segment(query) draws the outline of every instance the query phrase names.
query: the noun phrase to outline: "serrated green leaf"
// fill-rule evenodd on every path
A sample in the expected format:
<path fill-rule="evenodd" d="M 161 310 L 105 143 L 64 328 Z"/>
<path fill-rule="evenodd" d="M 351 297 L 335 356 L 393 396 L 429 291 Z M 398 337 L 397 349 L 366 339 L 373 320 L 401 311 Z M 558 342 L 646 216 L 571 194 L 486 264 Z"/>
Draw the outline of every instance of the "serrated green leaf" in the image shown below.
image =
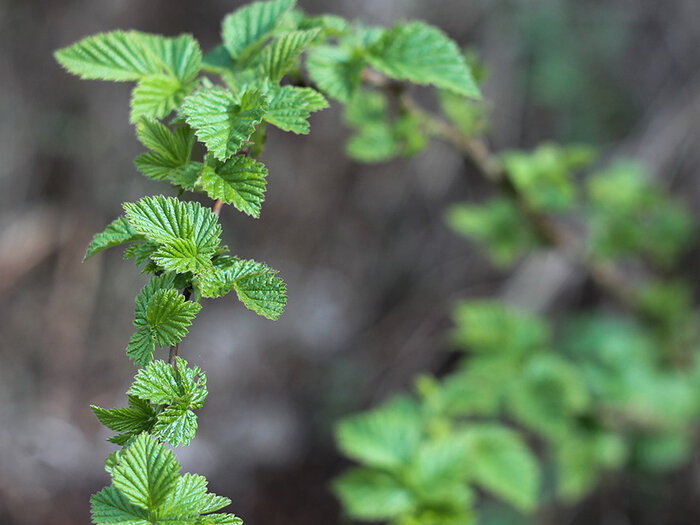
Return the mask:
<path fill-rule="evenodd" d="M 146 434 L 141 434 L 125 451 L 113 471 L 113 485 L 132 504 L 152 511 L 158 508 L 166 499 L 169 493 L 175 490 L 179 478 L 178 474 L 179 466 L 172 453 Z"/>
<path fill-rule="evenodd" d="M 243 93 L 239 100 L 232 92 L 220 87 L 201 88 L 185 98 L 182 108 L 182 112 L 188 124 L 194 128 L 197 137 L 202 141 L 218 160 L 224 161 L 241 149 L 255 131 L 255 127 L 261 122 L 268 107 L 268 102 L 264 95 L 258 90 L 250 90 Z"/>
<path fill-rule="evenodd" d="M 464 433 L 470 459 L 470 475 L 474 482 L 486 490 L 500 497 L 520 510 L 527 512 L 531 511 L 536 507 L 539 493 L 540 475 L 536 459 L 516 433 L 502 426 L 491 424 L 472 424 Z"/>
<path fill-rule="evenodd" d="M 125 217 L 119 217 L 109 224 L 104 231 L 95 235 L 87 248 L 83 261 L 108 248 L 126 243 L 143 239 L 143 236 L 134 231 Z"/>
<path fill-rule="evenodd" d="M 152 360 L 155 347 L 155 343 L 154 338 L 151 332 L 148 328 L 141 328 L 134 333 L 127 344 L 127 356 L 134 361 L 134 364 L 141 367 L 146 365 Z"/>
<path fill-rule="evenodd" d="M 213 252 L 211 249 L 206 249 L 201 253 L 195 243 L 192 239 L 174 239 L 162 245 L 153 255 L 152 259 L 157 265 L 166 270 L 181 273 L 191 272 L 196 273 L 206 270 L 211 267 L 211 259 Z"/>
<path fill-rule="evenodd" d="M 133 32 L 114 31 L 107 33 L 101 33 L 83 39 L 72 45 L 56 51 L 55 55 L 56 59 L 67 71 L 84 79 L 95 79 L 117 81 L 134 81 L 151 74 L 164 73 L 162 66 L 151 53 L 147 53 L 143 41 L 139 33 Z"/>
<path fill-rule="evenodd" d="M 310 88 L 302 88 L 290 86 L 286 86 L 272 90 L 268 111 L 264 117 L 265 121 L 285 131 L 289 131 L 299 134 L 308 134 L 310 126 L 307 120 L 312 112 L 320 110 L 328 106 L 327 102 L 321 94 Z"/>
<path fill-rule="evenodd" d="M 148 511 L 131 503 L 121 492 L 114 487 L 110 486 L 93 495 L 90 499 L 92 524 L 101 525 L 149 525 L 150 521 Z"/>
<path fill-rule="evenodd" d="M 150 263 L 150 258 L 160 245 L 151 241 L 143 241 L 131 245 L 125 250 L 123 255 L 124 259 L 133 258 L 138 267 L 139 266 Z"/>
<path fill-rule="evenodd" d="M 422 22 L 411 22 L 404 24 L 399 24 L 384 33 L 382 37 L 369 48 L 368 60 L 373 67 L 390 77 L 409 81 L 419 84 L 429 84 L 475 98 L 480 98 L 480 92 L 471 74 L 468 64 L 456 44 L 438 29 Z"/>
<path fill-rule="evenodd" d="M 245 156 L 235 156 L 222 164 L 213 166 L 205 166 L 202 170 L 198 182 L 202 189 L 213 199 L 219 199 L 225 203 L 231 203 L 239 210 L 253 217 L 259 217 L 266 187 L 267 168 L 261 163 Z"/>
<path fill-rule="evenodd" d="M 235 289 L 239 299 L 248 308 L 263 316 L 273 320 L 279 318 L 286 304 L 286 287 L 282 279 L 276 276 L 276 271 L 261 263 L 250 260 L 241 260 L 229 258 L 222 258 L 212 271 L 199 276 L 199 288 L 203 297 L 220 297 Z"/>
<path fill-rule="evenodd" d="M 184 85 L 196 77 L 200 70 L 202 55 L 198 42 L 190 35 L 184 34 L 177 37 L 169 38 L 158 35 L 139 33 L 138 34 L 142 39 L 145 47 L 160 61 L 168 72 L 176 78 Z"/>
<path fill-rule="evenodd" d="M 158 404 L 181 404 L 188 408 L 195 409 L 200 408 L 207 394 L 206 385 L 206 376 L 198 366 L 188 367 L 187 361 L 178 357 L 176 361 L 176 368 L 160 360 L 154 361 L 138 372 L 127 394 Z"/>
<path fill-rule="evenodd" d="M 167 442 L 173 446 L 185 445 L 189 445 L 197 430 L 197 416 L 190 410 L 180 406 L 172 405 L 163 410 L 158 416 L 156 424 L 154 425 L 152 434 L 160 439 Z"/>
<path fill-rule="evenodd" d="M 336 426 L 336 438 L 339 448 L 344 454 L 369 466 L 388 469 L 394 469 L 407 464 L 416 452 L 420 441 L 422 425 L 418 408 L 413 401 L 399 398 L 371 411 L 344 419 Z"/>
<path fill-rule="evenodd" d="M 285 34 L 275 40 L 262 51 L 260 61 L 262 72 L 274 82 L 278 82 L 293 65 L 302 52 L 306 50 L 320 32 L 319 28 L 307 31 L 296 31 Z"/>
<path fill-rule="evenodd" d="M 415 503 L 410 490 L 394 477 L 384 472 L 368 469 L 352 469 L 335 480 L 333 484 L 334 491 L 342 502 L 347 512 L 354 518 L 370 521 L 389 520 L 411 511 Z"/>
<path fill-rule="evenodd" d="M 172 131 L 168 127 L 153 119 L 143 118 L 137 123 L 137 136 L 142 144 L 151 150 L 138 156 L 134 161 L 138 170 L 148 177 L 155 180 L 168 180 L 177 185 L 183 186 L 183 178 L 194 171 L 196 173 L 202 164 L 189 161 L 194 141 L 194 134 L 192 129 L 187 126 L 181 126 Z"/>
<path fill-rule="evenodd" d="M 196 523 L 196 525 L 243 525 L 243 521 L 232 514 L 212 514 L 210 515 L 202 516 Z"/>
<path fill-rule="evenodd" d="M 184 203 L 172 197 L 168 198 L 159 195 L 152 197 L 145 197 L 135 203 L 125 203 L 123 206 L 130 224 L 136 231 L 149 239 L 162 244 L 174 239 L 190 239 L 193 234 L 193 226 L 188 214 L 188 210 Z"/>
<path fill-rule="evenodd" d="M 343 48 L 328 46 L 319 46 L 309 51 L 306 61 L 306 67 L 312 80 L 316 86 L 330 97 L 347 103 L 353 96 L 361 84 L 361 74 L 364 67 L 364 61 L 361 56 Z"/>
<path fill-rule="evenodd" d="M 130 120 L 133 124 L 143 117 L 156 118 L 163 118 L 179 107 L 185 97 L 191 90 L 193 83 L 184 87 L 176 77 L 165 75 L 150 75 L 141 79 L 133 90 L 130 105 Z"/>
<path fill-rule="evenodd" d="M 170 38 L 133 31 L 114 31 L 90 36 L 68 47 L 58 50 L 55 54 L 57 61 L 68 71 L 85 79 L 95 79 L 117 81 L 136 81 L 148 75 L 170 75 L 182 82 L 190 81 L 198 73 L 201 60 L 201 52 L 197 43 L 190 35 L 184 35 L 174 38 Z"/>
<path fill-rule="evenodd" d="M 201 308 L 199 304 L 188 300 L 175 289 L 157 291 L 149 301 L 146 312 L 145 321 L 150 330 L 156 345 L 161 347 L 177 344 L 185 336 L 192 321 Z"/>
<path fill-rule="evenodd" d="M 124 207 L 129 222 L 133 229 L 142 234 L 147 238 L 160 244 L 167 244 L 177 240 L 188 240 L 193 242 L 199 255 L 212 257 L 219 245 L 221 230 L 217 217 L 209 210 L 202 207 L 198 202 L 184 202 L 172 197 L 155 196 L 146 197 L 135 203 L 125 203 Z"/>
<path fill-rule="evenodd" d="M 222 38 L 224 45 L 233 59 L 242 62 L 259 48 L 266 39 L 276 28 L 282 20 L 283 16 L 291 10 L 295 4 L 295 0 L 276 0 L 267 2 L 256 2 L 238 9 L 224 18 L 222 24 Z"/>
<path fill-rule="evenodd" d="M 127 408 L 105 409 L 91 404 L 91 409 L 101 424 L 112 430 L 118 432 L 139 433 L 149 430 L 155 420 L 155 413 L 148 404 L 148 409 L 131 407 Z"/>

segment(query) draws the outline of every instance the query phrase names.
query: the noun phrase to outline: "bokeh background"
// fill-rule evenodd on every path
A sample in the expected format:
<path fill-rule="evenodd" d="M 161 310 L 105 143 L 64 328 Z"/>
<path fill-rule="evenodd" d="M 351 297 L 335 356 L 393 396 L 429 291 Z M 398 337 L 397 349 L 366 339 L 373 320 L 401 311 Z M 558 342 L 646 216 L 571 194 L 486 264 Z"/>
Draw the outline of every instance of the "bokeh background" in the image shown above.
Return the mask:
<path fill-rule="evenodd" d="M 566 312 L 596 294 L 588 282 L 553 253 L 530 257 L 510 273 L 493 269 L 480 249 L 453 235 L 443 223 L 443 211 L 450 202 L 483 196 L 489 190 L 451 148 L 437 143 L 414 159 L 369 166 L 349 161 L 344 154 L 345 129 L 337 105 L 312 117 L 312 134 L 306 138 L 272 131 L 263 160 L 270 168 L 268 196 L 259 221 L 227 209 L 222 214 L 226 242 L 240 256 L 262 260 L 280 270 L 289 287 L 289 304 L 283 318 L 275 324 L 257 317 L 232 299 L 207 301 L 180 353 L 208 372 L 210 395 L 200 417 L 200 431 L 192 446 L 177 451 L 184 469 L 208 476 L 212 490 L 232 498 L 234 511 L 249 525 L 341 524 L 338 506 L 328 489 L 329 480 L 347 464 L 333 450 L 332 425 L 339 416 L 367 407 L 409 384 L 420 370 L 440 371 L 448 351 L 449 305 L 457 298 L 500 296 L 550 312 Z M 89 524 L 88 496 L 107 482 L 102 460 L 112 449 L 88 405 L 121 406 L 134 371 L 123 350 L 132 330 L 133 300 L 145 278 L 114 249 L 81 265 L 84 249 L 92 235 L 120 213 L 121 202 L 168 190 L 139 176 L 131 162 L 141 149 L 128 122 L 129 86 L 81 81 L 64 73 L 53 60 L 52 51 L 96 31 L 133 28 L 168 35 L 191 31 L 206 49 L 218 42 L 220 18 L 243 3 L 236 0 L 181 1 L 151 0 L 0 0 L 0 524 Z M 380 25 L 417 17 L 439 26 L 460 43 L 476 50 L 490 72 L 484 91 L 492 107 L 491 143 L 497 148 L 530 147 L 544 140 L 587 142 L 599 146 L 606 156 L 627 155 L 645 162 L 668 189 L 697 211 L 700 197 L 700 1 L 691 0 L 299 0 L 308 13 L 334 13 Z M 697 523 L 700 518 L 700 467 L 692 463 L 657 483 L 653 498 L 623 482 L 590 496 L 573 515 L 573 523 L 639 524 L 651 509 L 661 524 Z M 698 252 L 684 262 L 685 273 L 697 283 Z"/>

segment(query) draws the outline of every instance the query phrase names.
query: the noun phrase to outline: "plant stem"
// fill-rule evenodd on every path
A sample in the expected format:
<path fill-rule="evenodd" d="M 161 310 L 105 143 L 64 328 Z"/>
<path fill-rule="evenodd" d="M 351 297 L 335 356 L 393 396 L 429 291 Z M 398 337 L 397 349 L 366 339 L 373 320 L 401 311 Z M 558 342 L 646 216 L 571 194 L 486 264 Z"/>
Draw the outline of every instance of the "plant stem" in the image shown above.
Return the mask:
<path fill-rule="evenodd" d="M 532 209 L 523 196 L 512 184 L 508 178 L 498 157 L 492 152 L 482 138 L 468 136 L 440 116 L 424 109 L 406 92 L 402 84 L 395 82 L 372 70 L 364 70 L 362 77 L 365 82 L 383 89 L 396 98 L 403 108 L 419 116 L 436 136 L 458 149 L 486 180 L 495 185 L 501 193 L 510 197 L 544 243 L 558 249 L 575 265 L 584 270 L 598 287 L 627 310 L 640 315 L 645 316 L 640 310 L 634 289 L 623 276 L 619 268 L 610 262 L 593 258 L 586 251 L 585 244 L 576 233 L 569 230 L 549 215 Z"/>

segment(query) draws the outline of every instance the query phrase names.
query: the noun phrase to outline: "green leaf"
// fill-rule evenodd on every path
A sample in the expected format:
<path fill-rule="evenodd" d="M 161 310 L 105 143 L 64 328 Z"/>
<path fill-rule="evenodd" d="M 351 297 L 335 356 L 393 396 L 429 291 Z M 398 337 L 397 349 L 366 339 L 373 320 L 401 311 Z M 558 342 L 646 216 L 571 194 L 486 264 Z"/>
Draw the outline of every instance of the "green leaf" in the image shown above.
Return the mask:
<path fill-rule="evenodd" d="M 201 50 L 197 41 L 190 35 L 182 35 L 172 38 L 168 38 L 158 35 L 139 33 L 138 34 L 143 40 L 145 46 L 163 65 L 168 72 L 176 78 L 184 85 L 194 79 L 199 72 L 201 64 L 202 56 Z"/>
<path fill-rule="evenodd" d="M 209 269 L 211 265 L 212 249 L 206 249 L 200 252 L 197 246 L 192 239 L 174 239 L 162 245 L 153 255 L 152 259 L 158 266 L 166 270 L 181 273 L 191 272 L 196 273 Z"/>
<path fill-rule="evenodd" d="M 188 214 L 188 210 L 184 203 L 172 197 L 168 198 L 158 195 L 153 197 L 145 197 L 135 203 L 125 203 L 123 206 L 130 224 L 137 232 L 158 243 L 166 243 L 174 239 L 187 239 L 193 236 L 193 226 Z"/>
<path fill-rule="evenodd" d="M 345 509 L 352 517 L 362 520 L 372 521 L 389 520 L 411 511 L 415 504 L 410 490 L 402 485 L 395 477 L 380 471 L 369 469 L 352 469 L 336 479 L 333 484 L 334 491 L 342 502 Z"/>
<path fill-rule="evenodd" d="M 140 33 L 116 31 L 112 32 L 96 34 L 55 52 L 55 58 L 67 71 L 84 79 L 95 79 L 117 81 L 134 81 L 151 74 L 158 74 L 164 72 L 161 64 L 152 54 L 147 52 Z"/>
<path fill-rule="evenodd" d="M 146 312 L 145 321 L 150 330 L 155 343 L 160 347 L 178 344 L 185 336 L 192 321 L 201 308 L 198 303 L 186 300 L 184 296 L 174 289 L 157 291 L 149 301 Z"/>
<path fill-rule="evenodd" d="M 141 117 L 163 118 L 179 107 L 185 97 L 191 90 L 194 84 L 183 86 L 177 78 L 167 75 L 150 75 L 140 79 L 132 93 L 130 119 L 132 123 L 138 122 Z"/>
<path fill-rule="evenodd" d="M 99 525 L 149 525 L 150 521 L 148 511 L 131 503 L 121 492 L 114 487 L 110 486 L 93 495 L 90 499 L 92 523 Z"/>
<path fill-rule="evenodd" d="M 455 43 L 440 30 L 422 22 L 411 22 L 404 24 L 399 24 L 384 34 L 369 50 L 368 60 L 373 67 L 390 77 L 409 81 L 419 84 L 429 84 L 476 98 L 480 98 L 480 93 L 464 57 Z"/>
<path fill-rule="evenodd" d="M 295 4 L 295 0 L 277 0 L 268 2 L 256 2 L 241 8 L 226 16 L 222 23 L 222 40 L 231 57 L 235 60 L 243 61 L 259 48 L 280 23 L 284 15 L 290 11 Z"/>
<path fill-rule="evenodd" d="M 120 491 L 131 504 L 150 510 L 155 510 L 164 502 L 169 493 L 177 487 L 179 466 L 172 453 L 146 434 L 141 434 L 128 448 L 123 454 L 118 465 L 113 471 L 113 486 Z"/>
<path fill-rule="evenodd" d="M 390 469 L 394 469 L 408 463 L 417 451 L 422 431 L 420 415 L 414 402 L 407 399 L 396 399 L 375 410 L 344 419 L 336 426 L 336 437 L 339 449 L 346 455 L 369 466 Z"/>
<path fill-rule="evenodd" d="M 206 376 L 198 366 L 188 367 L 188 363 L 184 359 L 177 357 L 176 362 L 176 368 L 161 360 L 156 360 L 140 370 L 137 374 L 128 394 L 156 404 L 180 404 L 188 408 L 196 409 L 201 407 L 204 399 L 207 395 L 206 384 Z"/>
<path fill-rule="evenodd" d="M 92 515 L 93 523 L 100 525 L 142 525 L 157 524 L 184 525 L 219 524 L 242 525 L 242 521 L 231 514 L 209 514 L 230 504 L 230 500 L 207 492 L 207 482 L 204 477 L 192 474 L 178 475 L 179 466 L 170 451 L 147 434 L 141 434 L 126 448 L 112 459 L 109 471 L 113 478 L 113 484 L 91 498 Z"/>
<path fill-rule="evenodd" d="M 348 102 L 357 90 L 361 83 L 361 74 L 364 67 L 364 61 L 361 56 L 343 48 L 328 46 L 319 46 L 309 51 L 306 61 L 306 67 L 313 82 L 318 88 L 329 96 L 343 102 Z"/>
<path fill-rule="evenodd" d="M 200 163 L 190 163 L 190 157 L 194 141 L 194 132 L 187 126 L 181 126 L 172 131 L 168 127 L 153 119 L 144 118 L 139 120 L 136 130 L 139 141 L 152 151 L 139 155 L 135 160 L 135 164 L 138 170 L 148 177 L 155 180 L 173 180 L 180 173 L 187 170 L 193 165 L 199 167 Z"/>
<path fill-rule="evenodd" d="M 577 368 L 562 358 L 552 354 L 536 355 L 522 369 L 520 374 L 511 384 L 507 399 L 507 408 L 514 418 L 524 426 L 553 439 L 564 436 L 577 417 L 588 407 L 589 395 L 584 379 Z"/>
<path fill-rule="evenodd" d="M 160 439 L 169 443 L 173 446 L 185 445 L 189 445 L 196 433 L 197 427 L 197 416 L 190 410 L 184 407 L 176 405 L 172 405 L 163 410 L 158 416 L 156 424 L 154 425 L 152 434 Z"/>
<path fill-rule="evenodd" d="M 119 217 L 109 224 L 104 231 L 95 235 L 87 248 L 83 261 L 104 250 L 111 247 L 143 239 L 143 236 L 134 231 L 125 217 Z"/>
<path fill-rule="evenodd" d="M 135 434 L 149 430 L 155 420 L 155 412 L 151 409 L 150 405 L 140 405 L 135 408 L 127 408 L 105 409 L 91 404 L 91 409 L 101 424 L 112 430 L 119 432 L 126 432 Z"/>
<path fill-rule="evenodd" d="M 575 202 L 574 172 L 590 164 L 595 158 L 594 152 L 591 148 L 580 146 L 561 147 L 553 144 L 542 144 L 533 152 L 508 151 L 502 154 L 503 167 L 514 186 L 524 197 L 533 209 L 554 212 L 569 211 Z"/>
<path fill-rule="evenodd" d="M 125 203 L 124 207 L 129 222 L 133 229 L 142 234 L 148 239 L 161 244 L 166 244 L 176 240 L 191 240 L 196 247 L 199 254 L 206 254 L 213 255 L 220 243 L 221 229 L 216 216 L 209 210 L 202 207 L 198 202 L 184 202 L 172 197 L 159 196 L 145 197 L 135 203 Z"/>
<path fill-rule="evenodd" d="M 308 134 L 310 126 L 307 120 L 311 112 L 323 109 L 328 105 L 324 97 L 316 91 L 310 88 L 302 88 L 289 86 L 273 89 L 268 110 L 263 120 L 285 131 L 289 131 L 299 134 Z"/>
<path fill-rule="evenodd" d="M 550 333 L 548 325 L 539 317 L 509 306 L 497 301 L 487 300 L 459 301 L 453 310 L 453 317 L 457 326 L 453 335 L 454 340 L 462 347 L 471 351 L 487 354 L 531 355 L 548 347 L 550 340 Z"/>
<path fill-rule="evenodd" d="M 159 35 L 151 35 L 135 31 L 114 31 L 90 36 L 70 46 L 56 51 L 55 56 L 58 62 L 68 71 L 84 79 L 95 79 L 117 81 L 136 81 L 150 75 L 170 75 L 182 82 L 190 81 L 198 73 L 201 60 L 201 52 L 197 43 L 191 36 L 185 35 L 175 38 L 166 38 Z"/>
<path fill-rule="evenodd" d="M 296 31 L 285 34 L 275 40 L 263 50 L 260 60 L 263 73 L 274 82 L 278 82 L 293 65 L 302 52 L 306 50 L 313 41 L 320 33 L 319 29 L 305 31 Z"/>
<path fill-rule="evenodd" d="M 533 454 L 522 441 L 516 433 L 502 426 L 491 424 L 473 424 L 464 433 L 471 462 L 471 476 L 475 483 L 521 510 L 527 512 L 534 510 L 538 500 L 540 477 L 537 461 Z"/>
<path fill-rule="evenodd" d="M 155 343 L 154 338 L 151 332 L 148 328 L 142 328 L 135 332 L 130 339 L 127 345 L 127 356 L 134 361 L 137 366 L 146 366 L 153 358 L 153 353 L 155 349 Z"/>
<path fill-rule="evenodd" d="M 198 89 L 193 94 L 186 97 L 182 107 L 182 111 L 188 124 L 194 128 L 197 136 L 215 156 L 219 160 L 224 161 L 241 149 L 251 136 L 267 111 L 268 103 L 264 95 L 259 90 L 247 90 L 238 100 L 232 92 L 220 87 Z"/>
<path fill-rule="evenodd" d="M 251 260 L 241 260 L 229 258 L 225 258 L 210 272 L 202 274 L 199 281 L 199 287 L 203 297 L 220 297 L 235 289 L 239 299 L 246 307 L 267 318 L 275 320 L 281 315 L 286 304 L 286 287 L 282 279 L 276 276 L 276 271 L 261 263 Z"/>
<path fill-rule="evenodd" d="M 446 221 L 450 228 L 460 235 L 471 238 L 486 245 L 490 257 L 497 266 L 507 266 L 537 245 L 537 238 L 535 234 L 524 220 L 521 213 L 510 199 L 503 197 L 496 197 L 482 205 L 466 204 L 456 204 L 447 209 Z"/>
<path fill-rule="evenodd" d="M 266 187 L 267 169 L 263 164 L 245 156 L 235 156 L 222 164 L 213 166 L 206 166 L 202 169 L 198 183 L 211 199 L 219 199 L 225 203 L 232 203 L 239 210 L 253 217 L 259 217 Z"/>
<path fill-rule="evenodd" d="M 362 127 L 357 134 L 351 137 L 346 146 L 346 152 L 348 156 L 361 162 L 372 163 L 387 161 L 394 157 L 398 151 L 398 145 L 392 128 L 388 124 L 382 123 Z"/>
<path fill-rule="evenodd" d="M 201 307 L 198 303 L 188 301 L 173 287 L 174 279 L 174 274 L 167 273 L 160 276 L 152 278 L 137 296 L 136 302 L 134 326 L 138 329 L 133 335 L 127 346 L 127 355 L 139 366 L 145 366 L 151 361 L 155 346 L 164 346 L 177 344 L 184 337 L 192 320 Z"/>

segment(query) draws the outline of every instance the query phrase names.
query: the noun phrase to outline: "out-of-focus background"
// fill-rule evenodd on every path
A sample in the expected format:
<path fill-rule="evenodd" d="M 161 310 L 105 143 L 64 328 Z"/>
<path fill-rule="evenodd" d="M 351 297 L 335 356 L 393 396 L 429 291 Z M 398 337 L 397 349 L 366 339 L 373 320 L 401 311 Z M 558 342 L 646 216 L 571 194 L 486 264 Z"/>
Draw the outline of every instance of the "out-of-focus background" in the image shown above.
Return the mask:
<path fill-rule="evenodd" d="M 455 299 L 507 295 L 516 302 L 544 301 L 543 310 L 564 312 L 590 291 L 587 281 L 549 255 L 526 261 L 513 273 L 494 270 L 480 249 L 449 232 L 442 219 L 446 204 L 488 191 L 454 151 L 438 142 L 414 159 L 369 166 L 349 161 L 343 151 L 348 132 L 336 105 L 312 118 L 312 134 L 306 137 L 272 132 L 263 159 L 270 169 L 268 195 L 259 221 L 224 208 L 224 241 L 243 257 L 263 260 L 280 271 L 288 284 L 289 302 L 284 318 L 275 323 L 259 318 L 232 299 L 207 301 L 180 352 L 208 372 L 210 395 L 202 412 L 197 440 L 177 453 L 185 470 L 207 475 L 212 490 L 232 498 L 234 511 L 249 525 L 340 524 L 339 508 L 327 484 L 346 464 L 333 449 L 332 424 L 340 416 L 367 407 L 409 384 L 419 371 L 435 371 L 445 360 L 450 305 Z M 131 161 L 141 149 L 128 122 L 129 85 L 80 81 L 60 70 L 51 52 L 97 31 L 133 28 L 168 35 L 191 31 L 206 49 L 218 42 L 220 18 L 243 3 L 237 0 L 182 1 L 0 0 L 0 524 L 89 524 L 88 496 L 107 482 L 102 460 L 112 449 L 88 405 L 121 406 L 134 371 L 123 350 L 132 330 L 133 300 L 145 278 L 116 249 L 80 264 L 90 237 L 120 213 L 120 203 L 168 189 L 138 175 Z M 443 28 L 453 39 L 476 50 L 490 72 L 484 91 L 493 108 L 490 140 L 496 148 L 531 147 L 546 139 L 592 143 L 609 155 L 627 154 L 646 163 L 665 186 L 696 211 L 700 202 L 700 5 L 697 0 L 299 0 L 308 13 L 334 13 L 380 25 L 418 17 Z M 668 524 L 696 523 L 700 516 L 698 473 L 693 464 L 669 475 L 655 487 L 653 498 L 623 482 L 591 495 L 573 516 L 574 523 L 632 523 L 650 508 Z M 688 277 L 697 277 L 698 253 L 685 262 Z"/>

